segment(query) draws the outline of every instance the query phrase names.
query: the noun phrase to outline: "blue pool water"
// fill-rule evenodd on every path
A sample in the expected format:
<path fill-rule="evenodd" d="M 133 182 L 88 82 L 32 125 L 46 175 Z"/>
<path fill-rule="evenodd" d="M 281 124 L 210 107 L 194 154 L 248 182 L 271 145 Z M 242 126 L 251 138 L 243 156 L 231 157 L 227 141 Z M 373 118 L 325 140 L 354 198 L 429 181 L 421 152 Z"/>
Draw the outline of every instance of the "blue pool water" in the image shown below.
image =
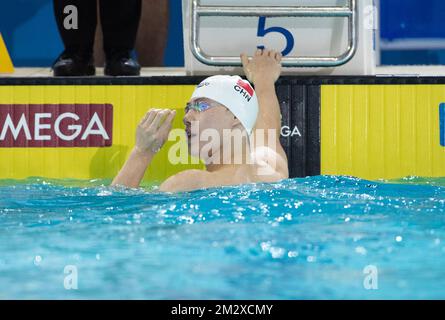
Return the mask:
<path fill-rule="evenodd" d="M 290 179 L 276 184 L 258 184 L 211 189 L 178 194 L 164 194 L 148 189 L 115 189 L 104 186 L 110 182 L 105 180 L 83 181 L 52 180 L 34 178 L 23 180 L 0 180 L 0 298 L 129 299 L 310 299 L 445 298 L 445 179 L 408 178 L 387 183 L 367 181 L 349 177 L 318 176 L 301 179 Z M 73 287 L 77 272 L 77 289 L 67 290 L 64 286 Z M 363 283 L 375 285 L 371 289 Z"/>

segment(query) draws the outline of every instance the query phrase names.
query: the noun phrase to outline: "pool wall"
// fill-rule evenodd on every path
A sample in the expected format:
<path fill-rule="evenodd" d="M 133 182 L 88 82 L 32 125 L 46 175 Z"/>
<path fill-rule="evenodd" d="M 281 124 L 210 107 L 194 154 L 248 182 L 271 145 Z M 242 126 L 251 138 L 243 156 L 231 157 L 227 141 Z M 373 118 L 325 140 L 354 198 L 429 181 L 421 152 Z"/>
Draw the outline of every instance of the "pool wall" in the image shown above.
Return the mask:
<path fill-rule="evenodd" d="M 367 179 L 393 179 L 411 175 L 432 177 L 445 176 L 445 147 L 440 144 L 440 105 L 445 102 L 445 78 L 437 77 L 281 77 L 276 86 L 282 111 L 282 143 L 288 155 L 291 177 L 296 177 L 323 174 L 351 175 Z M 169 76 L 163 77 L 112 78 L 107 77 L 89 78 L 0 78 L 0 179 L 19 179 L 33 176 L 80 179 L 113 178 L 123 164 L 134 143 L 136 125 L 149 107 L 178 109 L 178 115 L 174 122 L 174 128 L 182 128 L 183 107 L 203 77 Z M 145 182 L 160 181 L 173 174 L 186 168 L 202 168 L 199 164 L 186 164 L 170 165 L 167 159 L 169 149 L 165 147 L 154 160 L 144 178 Z M 86 135 L 85 131 L 96 132 L 102 128 L 104 135 Z M 60 134 L 55 132 L 57 118 Z M 80 133 L 75 137 L 77 127 Z"/>

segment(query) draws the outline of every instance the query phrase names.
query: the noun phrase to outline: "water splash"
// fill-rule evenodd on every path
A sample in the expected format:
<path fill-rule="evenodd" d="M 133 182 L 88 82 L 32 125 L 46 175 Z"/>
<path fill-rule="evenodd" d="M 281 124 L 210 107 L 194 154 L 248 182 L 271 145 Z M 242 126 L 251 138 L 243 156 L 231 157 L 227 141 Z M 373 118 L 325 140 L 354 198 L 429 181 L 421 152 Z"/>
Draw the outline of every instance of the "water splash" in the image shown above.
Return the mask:
<path fill-rule="evenodd" d="M 372 298 L 444 298 L 445 232 L 445 186 L 443 179 L 408 178 L 397 181 L 368 181 L 351 177 L 317 176 L 299 179 L 289 179 L 275 184 L 254 184 L 216 188 L 175 194 L 162 193 L 154 186 L 132 189 L 109 187 L 110 180 L 51 180 L 36 177 L 24 180 L 0 180 L 0 288 L 0 298 L 154 298 L 223 299 Z M 375 264 L 380 275 L 379 290 L 366 290 L 363 286 L 363 268 Z M 64 269 L 68 264 L 78 267 L 79 287 L 74 292 L 63 287 Z"/>

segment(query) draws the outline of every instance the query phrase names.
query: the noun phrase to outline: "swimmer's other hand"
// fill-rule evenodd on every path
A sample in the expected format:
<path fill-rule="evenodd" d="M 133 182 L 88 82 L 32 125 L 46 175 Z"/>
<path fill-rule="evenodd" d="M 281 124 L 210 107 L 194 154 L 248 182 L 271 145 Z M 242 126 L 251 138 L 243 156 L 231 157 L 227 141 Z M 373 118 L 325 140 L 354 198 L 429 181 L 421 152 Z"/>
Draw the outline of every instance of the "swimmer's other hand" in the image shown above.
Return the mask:
<path fill-rule="evenodd" d="M 281 66 L 282 54 L 278 51 L 263 49 L 265 50 L 258 49 L 253 57 L 249 58 L 245 53 L 241 54 L 241 58 L 245 74 L 247 78 L 251 83 L 255 84 L 259 82 L 268 82 L 275 83 L 278 79 L 281 73 Z"/>
<path fill-rule="evenodd" d="M 136 142 L 135 149 L 146 154 L 153 153 L 157 153 L 165 143 L 167 141 L 170 130 L 171 130 L 172 122 L 176 114 L 176 110 L 162 109 L 150 109 L 145 115 L 137 126 L 136 135 Z"/>

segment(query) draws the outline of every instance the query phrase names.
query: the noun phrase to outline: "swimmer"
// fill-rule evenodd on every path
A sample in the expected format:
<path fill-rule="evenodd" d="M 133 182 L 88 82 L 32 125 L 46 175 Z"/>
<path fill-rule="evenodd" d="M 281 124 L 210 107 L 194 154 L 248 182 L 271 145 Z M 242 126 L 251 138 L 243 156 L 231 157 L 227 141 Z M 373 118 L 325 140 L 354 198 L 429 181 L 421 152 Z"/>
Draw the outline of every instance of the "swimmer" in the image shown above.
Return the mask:
<path fill-rule="evenodd" d="M 288 178 L 288 164 L 286 155 L 280 143 L 281 116 L 279 104 L 275 89 L 275 83 L 280 76 L 282 55 L 272 50 L 259 50 L 255 52 L 253 58 L 241 53 L 243 68 L 248 80 L 254 84 L 255 90 L 251 87 L 250 83 L 237 76 L 213 76 L 206 79 L 197 86 L 190 100 L 187 104 L 183 120 L 187 137 L 188 151 L 191 155 L 199 157 L 205 164 L 206 170 L 185 170 L 170 177 L 160 185 L 160 191 L 177 192 L 229 185 L 235 185 L 258 182 L 274 182 Z M 150 109 L 140 122 L 136 131 L 136 143 L 128 159 L 111 184 L 129 187 L 138 187 L 147 168 L 155 155 L 168 139 L 175 111 L 167 109 Z M 228 133 L 237 136 L 233 133 L 241 133 L 242 137 L 235 146 L 231 142 L 236 138 L 224 139 Z M 208 132 L 214 133 L 211 143 L 203 144 L 202 135 L 209 136 Z"/>

